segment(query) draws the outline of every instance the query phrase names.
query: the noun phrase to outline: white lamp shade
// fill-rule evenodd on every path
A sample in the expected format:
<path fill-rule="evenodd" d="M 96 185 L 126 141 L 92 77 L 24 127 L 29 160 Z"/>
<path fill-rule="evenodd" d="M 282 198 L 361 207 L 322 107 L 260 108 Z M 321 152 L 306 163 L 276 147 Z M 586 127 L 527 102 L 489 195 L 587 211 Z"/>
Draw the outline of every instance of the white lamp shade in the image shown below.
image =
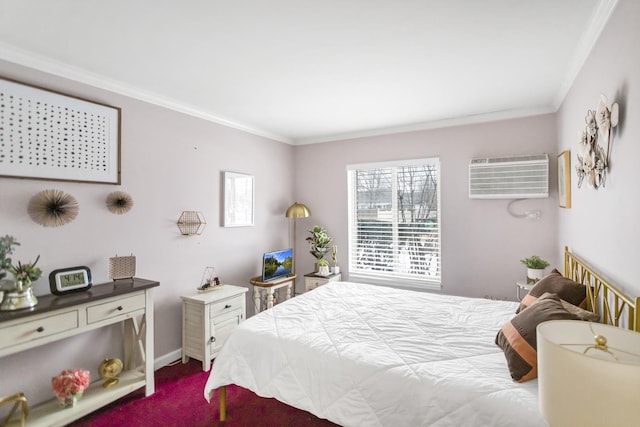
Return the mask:
<path fill-rule="evenodd" d="M 539 389 L 539 405 L 541 413 L 552 427 L 625 426 L 640 425 L 640 333 L 612 326 L 583 321 L 565 320 L 555 320 L 542 323 L 537 328 L 538 381 Z M 608 349 L 618 360 L 609 353 L 595 348 L 595 335 L 606 336 Z"/>

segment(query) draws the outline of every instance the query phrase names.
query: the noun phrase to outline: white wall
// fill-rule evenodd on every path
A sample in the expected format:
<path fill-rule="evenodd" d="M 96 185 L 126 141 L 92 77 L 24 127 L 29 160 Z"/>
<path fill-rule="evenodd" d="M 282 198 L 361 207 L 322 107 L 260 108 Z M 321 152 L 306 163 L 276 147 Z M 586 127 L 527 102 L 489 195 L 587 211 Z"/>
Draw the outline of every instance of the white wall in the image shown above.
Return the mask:
<path fill-rule="evenodd" d="M 339 248 L 339 262 L 345 271 L 343 278 L 348 278 L 347 265 L 347 189 L 346 164 L 439 156 L 441 163 L 442 249 L 442 280 L 444 293 L 481 297 L 487 295 L 499 298 L 515 299 L 515 281 L 524 278 L 526 273 L 519 259 L 535 254 L 550 260 L 555 259 L 559 249 L 556 242 L 557 202 L 555 159 L 556 136 L 555 115 L 545 115 L 535 117 L 439 129 L 302 146 L 295 151 L 296 177 L 295 196 L 312 210 L 313 217 L 304 220 L 305 231 L 316 223 L 326 228 Z M 520 212 L 530 209 L 540 210 L 543 216 L 537 221 L 515 218 L 507 214 L 507 200 L 471 200 L 468 196 L 468 165 L 471 158 L 548 153 L 551 159 L 550 197 L 546 199 L 532 199 L 514 204 L 513 211 Z M 297 266 L 299 272 L 312 271 L 313 257 L 305 251 L 300 253 Z M 299 236 L 298 246 L 306 243 Z"/>
<path fill-rule="evenodd" d="M 0 235 L 11 234 L 22 244 L 15 251 L 13 260 L 30 261 L 41 255 L 39 265 L 44 271 L 43 277 L 34 284 L 36 294 L 49 294 L 48 273 L 55 268 L 83 265 L 91 267 L 95 283 L 107 282 L 108 257 L 134 253 L 137 258 L 137 276 L 159 281 L 161 285 L 155 291 L 156 356 L 160 357 L 181 348 L 181 295 L 195 293 L 206 266 L 215 266 L 224 282 L 248 286 L 248 279 L 260 273 L 261 253 L 289 246 L 288 222 L 283 213 L 293 201 L 293 147 L 125 97 L 0 61 L 0 75 L 13 79 L 122 108 L 122 182 L 121 186 L 24 179 L 0 178 Z M 121 330 L 115 326 L 107 332 L 101 331 L 0 359 L 0 396 L 23 390 L 32 402 L 50 397 L 49 379 L 64 368 L 75 367 L 91 368 L 95 378 L 98 363 L 106 356 L 119 356 L 121 351 Z M 220 227 L 221 193 L 221 173 L 225 170 L 255 174 L 255 226 L 238 228 Z M 26 213 L 27 202 L 35 193 L 48 188 L 56 188 L 72 194 L 79 202 L 80 212 L 76 220 L 62 227 L 46 228 L 34 223 Z M 180 234 L 176 223 L 182 210 L 202 211 L 208 223 L 201 236 L 185 237 Z M 105 195 L 114 190 L 123 190 L 133 197 L 135 205 L 127 215 L 114 215 L 105 208 Z M 249 303 L 247 313 L 252 314 L 253 303 Z"/>
<path fill-rule="evenodd" d="M 576 173 L 572 171 L 572 208 L 561 211 L 559 217 L 558 245 L 568 244 L 582 257 L 599 268 L 600 272 L 621 286 L 630 293 L 640 295 L 637 266 L 639 252 L 640 228 L 637 223 L 640 216 L 640 202 L 637 167 L 640 156 L 640 49 L 636 46 L 640 36 L 640 2 L 633 0 L 620 0 L 592 52 L 574 83 L 558 114 L 559 151 L 570 149 L 572 153 L 572 169 L 577 163 L 578 134 L 584 127 L 584 117 L 589 109 L 596 110 L 601 93 L 606 95 L 610 102 L 616 101 L 620 104 L 621 122 L 613 135 L 610 166 L 605 187 L 597 190 L 591 189 L 585 184 L 578 190 Z"/>

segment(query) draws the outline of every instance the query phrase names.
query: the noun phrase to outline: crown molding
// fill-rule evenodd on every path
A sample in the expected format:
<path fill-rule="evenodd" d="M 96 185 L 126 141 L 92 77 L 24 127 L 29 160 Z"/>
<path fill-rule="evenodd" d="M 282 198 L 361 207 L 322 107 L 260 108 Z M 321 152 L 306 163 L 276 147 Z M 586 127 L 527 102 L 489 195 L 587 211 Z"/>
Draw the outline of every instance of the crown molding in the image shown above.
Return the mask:
<path fill-rule="evenodd" d="M 0 59 L 43 72 L 54 75 L 126 96 L 145 102 L 189 115 L 252 134 L 292 145 L 292 139 L 260 129 L 210 113 L 196 107 L 178 101 L 159 94 L 143 90 L 116 80 L 56 61 L 48 57 L 31 52 L 0 42 Z"/>
<path fill-rule="evenodd" d="M 303 138 L 295 140 L 294 145 L 303 145 L 344 140 L 387 135 L 443 128 L 476 124 L 528 117 L 553 113 L 557 112 L 557 108 L 550 106 L 531 109 L 512 110 L 465 116 L 419 123 L 401 126 L 374 129 L 330 135 L 316 138 Z"/>
<path fill-rule="evenodd" d="M 196 107 L 156 93 L 141 90 L 131 85 L 55 61 L 48 57 L 40 55 L 0 42 L 0 58 L 14 63 L 136 99 L 252 134 L 292 145 L 302 145 L 410 132 L 512 119 L 557 112 L 590 54 L 601 33 L 618 3 L 618 0 L 601 0 L 589 23 L 551 106 L 525 110 L 512 110 L 438 120 L 407 125 L 373 129 L 307 138 L 290 138 L 210 113 Z"/>
<path fill-rule="evenodd" d="M 558 110 L 568 93 L 596 43 L 600 35 L 610 18 L 614 10 L 618 3 L 618 0 L 601 0 L 591 19 L 586 31 L 583 36 L 576 50 L 567 72 L 563 81 L 554 100 L 554 108 Z"/>

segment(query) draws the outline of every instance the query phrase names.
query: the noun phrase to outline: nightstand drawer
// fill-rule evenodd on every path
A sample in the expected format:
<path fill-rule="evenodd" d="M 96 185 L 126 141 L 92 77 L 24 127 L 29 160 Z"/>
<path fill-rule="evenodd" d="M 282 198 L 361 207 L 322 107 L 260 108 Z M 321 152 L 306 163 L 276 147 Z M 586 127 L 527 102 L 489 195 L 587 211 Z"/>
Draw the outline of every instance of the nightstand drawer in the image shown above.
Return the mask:
<path fill-rule="evenodd" d="M 319 276 L 313 273 L 305 274 L 305 292 L 310 291 L 328 283 L 336 281 L 341 281 L 341 273 L 334 273 L 328 276 Z"/>
<path fill-rule="evenodd" d="M 139 295 L 107 302 L 102 304 L 98 304 L 87 308 L 87 322 L 92 323 L 119 316 L 126 315 L 137 310 L 143 310 L 145 307 L 145 297 L 144 293 Z"/>
<path fill-rule="evenodd" d="M 77 309 L 68 312 L 41 318 L 40 319 L 5 328 L 0 327 L 0 348 L 8 347 L 31 341 L 33 341 L 78 328 L 79 326 Z"/>
<path fill-rule="evenodd" d="M 306 292 L 314 289 L 328 282 L 327 281 L 326 279 L 306 279 L 305 288 Z"/>
<path fill-rule="evenodd" d="M 236 310 L 241 310 L 244 306 L 244 300 L 245 296 L 244 294 L 231 298 L 229 298 L 219 302 L 213 303 L 210 310 L 210 317 L 214 318 L 218 316 L 225 315 Z"/>

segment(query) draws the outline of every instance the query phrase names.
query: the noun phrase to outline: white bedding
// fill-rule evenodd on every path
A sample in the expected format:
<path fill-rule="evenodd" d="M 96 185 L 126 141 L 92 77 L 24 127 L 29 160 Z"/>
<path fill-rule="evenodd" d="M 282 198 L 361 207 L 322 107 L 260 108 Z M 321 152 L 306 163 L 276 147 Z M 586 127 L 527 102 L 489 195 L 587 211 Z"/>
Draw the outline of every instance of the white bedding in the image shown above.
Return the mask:
<path fill-rule="evenodd" d="M 429 294 L 347 282 L 332 282 L 284 302 L 241 323 L 234 331 L 215 360 L 204 393 L 208 401 L 213 390 L 223 385 L 236 384 L 265 397 L 273 397 L 285 403 L 346 426 L 548 426 L 537 409 L 537 380 L 519 384 L 511 380 L 504 355 L 494 342 L 497 332 L 515 313 L 518 303 Z M 243 410 L 229 400 L 228 407 L 230 412 Z"/>

